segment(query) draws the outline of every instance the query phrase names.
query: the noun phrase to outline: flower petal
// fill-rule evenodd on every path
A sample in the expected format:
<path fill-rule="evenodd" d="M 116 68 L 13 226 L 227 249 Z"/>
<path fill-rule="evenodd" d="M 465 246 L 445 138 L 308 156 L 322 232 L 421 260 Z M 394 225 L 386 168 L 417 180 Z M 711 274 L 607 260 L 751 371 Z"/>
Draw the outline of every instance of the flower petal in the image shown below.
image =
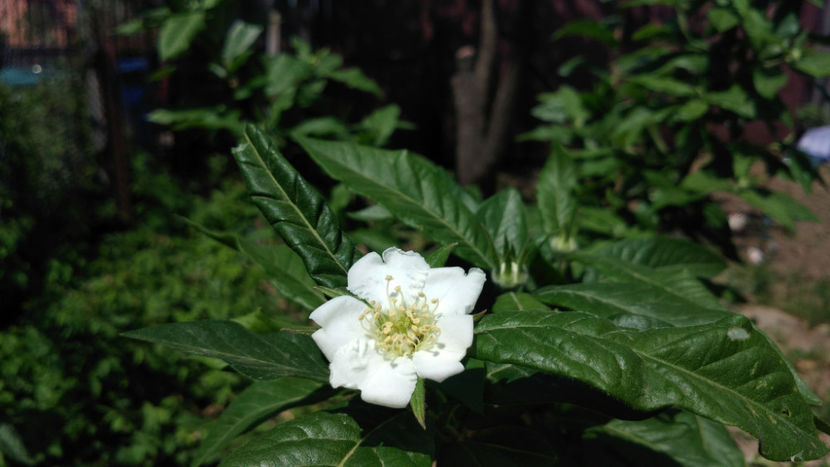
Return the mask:
<path fill-rule="evenodd" d="M 429 299 L 439 299 L 437 313 L 445 315 L 470 313 L 478 299 L 486 279 L 485 273 L 480 269 L 472 267 L 466 275 L 461 267 L 443 267 L 430 270 L 425 285 L 424 292 Z"/>
<path fill-rule="evenodd" d="M 437 320 L 436 325 L 440 328 L 440 333 L 434 348 L 438 351 L 448 351 L 456 353 L 460 353 L 462 357 L 473 343 L 473 316 L 466 314 L 452 314 L 440 316 Z"/>
<path fill-rule="evenodd" d="M 359 317 L 366 307 L 364 303 L 350 296 L 340 296 L 326 302 L 311 313 L 310 318 L 323 327 L 313 333 L 312 337 L 329 361 L 333 361 L 336 351 L 349 342 L 357 338 L 362 337 L 364 333 Z"/>
<path fill-rule="evenodd" d="M 421 255 L 416 252 L 401 250 L 397 248 L 390 248 L 383 252 L 383 258 L 373 252 L 366 255 L 352 265 L 348 272 L 347 281 L 349 291 L 362 298 L 369 301 L 373 300 L 385 307 L 387 303 L 387 293 L 392 293 L 398 285 L 407 293 L 416 293 L 423 289 L 425 280 L 430 270 L 428 265 Z M 394 279 L 387 285 L 386 276 L 390 276 Z"/>
<path fill-rule="evenodd" d="M 369 339 L 359 338 L 351 341 L 337 350 L 330 363 L 330 384 L 334 387 L 344 387 L 352 389 L 358 389 L 374 369 L 380 364 L 377 360 L 383 358 L 374 350 L 374 342 Z"/>
<path fill-rule="evenodd" d="M 394 408 L 403 408 L 408 404 L 414 391 L 417 380 L 415 365 L 411 359 L 406 357 L 402 357 L 393 361 L 383 360 L 383 364 L 376 367 L 369 377 L 365 379 L 361 385 L 361 398 L 368 403 Z"/>
<path fill-rule="evenodd" d="M 412 360 L 415 366 L 417 375 L 422 378 L 429 379 L 441 382 L 447 378 L 462 372 L 465 367 L 459 362 L 464 356 L 464 352 L 459 353 L 444 350 L 435 352 L 431 351 L 421 351 L 413 353 Z"/>

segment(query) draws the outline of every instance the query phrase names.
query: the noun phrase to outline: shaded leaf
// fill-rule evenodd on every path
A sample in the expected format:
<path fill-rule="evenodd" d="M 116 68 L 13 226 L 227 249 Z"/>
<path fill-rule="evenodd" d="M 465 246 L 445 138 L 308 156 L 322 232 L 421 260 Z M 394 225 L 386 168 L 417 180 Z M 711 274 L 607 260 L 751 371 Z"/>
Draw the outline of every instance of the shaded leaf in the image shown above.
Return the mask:
<path fill-rule="evenodd" d="M 708 278 L 713 277 L 726 268 L 726 263 L 717 253 L 699 244 L 678 238 L 664 237 L 646 237 L 625 239 L 597 249 L 595 253 L 614 257 L 627 262 L 650 267 L 662 271 L 686 270 L 699 277 Z"/>
<path fill-rule="evenodd" d="M 578 181 L 576 168 L 570 155 L 558 143 L 553 143 L 551 153 L 540 174 L 536 189 L 537 200 L 545 231 L 552 234 L 567 233 L 573 221 L 577 206 L 574 194 Z"/>
<path fill-rule="evenodd" d="M 493 312 L 498 313 L 504 311 L 524 311 L 528 310 L 541 311 L 546 311 L 551 309 L 531 295 L 523 292 L 508 292 L 499 296 L 493 306 Z"/>
<path fill-rule="evenodd" d="M 221 54 L 222 64 L 228 69 L 232 71 L 239 66 L 238 62 L 260 35 L 262 31 L 262 27 L 258 25 L 252 24 L 239 20 L 235 20 L 228 31 Z"/>
<path fill-rule="evenodd" d="M 290 164 L 281 156 L 273 142 L 252 124 L 245 128 L 243 144 L 234 149 L 233 153 L 241 170 L 251 197 L 266 219 L 285 241 L 303 260 L 310 275 L 320 285 L 336 288 L 346 285 L 346 273 L 359 254 L 349 238 L 341 232 L 337 217 L 326 204 L 325 199 L 314 187 L 304 180 Z"/>
<path fill-rule="evenodd" d="M 672 406 L 688 410 L 724 424 L 735 425 L 759 438 L 763 455 L 774 460 L 786 460 L 795 455 L 808 459 L 822 457 L 828 450 L 817 437 L 810 410 L 799 393 L 787 365 L 746 318 L 734 315 L 706 325 L 639 331 L 619 328 L 606 320 L 579 312 L 559 313 L 524 311 L 487 315 L 476 325 L 476 358 L 499 363 L 512 363 L 582 381 L 640 410 L 652 410 Z"/>
<path fill-rule="evenodd" d="M 744 456 L 724 426 L 689 412 L 680 411 L 673 413 L 663 413 L 649 419 L 636 421 L 614 420 L 604 425 L 591 428 L 586 431 L 587 437 L 596 440 L 587 444 L 586 449 L 590 464 L 598 465 L 603 463 L 602 459 L 616 461 L 624 459 L 636 464 L 644 462 L 644 458 L 636 456 L 639 452 L 631 453 L 626 444 L 631 443 L 668 456 L 680 465 L 689 467 L 730 466 L 741 467 L 745 465 Z"/>
<path fill-rule="evenodd" d="M 450 255 L 457 245 L 457 243 L 449 243 L 451 244 L 444 245 L 440 247 L 426 256 L 425 259 L 428 265 L 432 268 L 436 268 L 443 267 L 448 259 Z"/>
<path fill-rule="evenodd" d="M 297 376 L 324 382 L 328 382 L 328 366 L 322 357 L 315 343 L 307 336 L 282 332 L 263 335 L 254 334 L 235 322 L 206 320 L 190 322 L 165 324 L 127 332 L 121 335 L 131 338 L 163 345 L 191 354 L 221 359 L 241 373 L 255 380 L 265 380 L 288 376 Z"/>
<path fill-rule="evenodd" d="M 410 406 L 414 415 L 420 426 L 424 429 L 426 429 L 425 398 L 425 392 L 424 379 L 418 377 L 415 389 L 410 400 Z"/>
<path fill-rule="evenodd" d="M 307 398 L 324 385 L 324 383 L 299 378 L 285 377 L 280 379 L 265 381 L 256 381 L 238 395 L 222 413 L 216 421 L 212 424 L 195 455 L 194 466 L 210 461 L 217 456 L 220 451 L 239 435 L 268 417 L 278 412 L 303 403 Z"/>
<path fill-rule="evenodd" d="M 225 466 L 271 465 L 278 466 L 322 465 L 335 466 L 361 466 L 372 465 L 417 466 L 429 467 L 432 463 L 430 457 L 422 453 L 405 451 L 391 446 L 365 446 L 360 427 L 349 415 L 317 412 L 281 424 L 269 431 L 257 436 L 226 458 L 220 465 Z"/>

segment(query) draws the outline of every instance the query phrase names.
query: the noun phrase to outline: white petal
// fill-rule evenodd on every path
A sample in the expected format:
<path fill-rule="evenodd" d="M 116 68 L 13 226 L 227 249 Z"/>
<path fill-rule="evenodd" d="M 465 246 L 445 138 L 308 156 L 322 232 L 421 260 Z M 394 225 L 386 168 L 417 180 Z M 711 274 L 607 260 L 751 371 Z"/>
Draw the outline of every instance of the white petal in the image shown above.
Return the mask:
<path fill-rule="evenodd" d="M 347 278 L 348 290 L 367 301 L 375 300 L 385 307 L 388 293 L 394 292 L 396 286 L 401 286 L 403 293 L 414 294 L 423 289 L 425 280 L 430 270 L 428 265 L 420 254 L 410 251 L 406 252 L 396 248 L 390 248 L 383 252 L 383 258 L 373 252 L 366 255 L 355 263 L 349 270 Z M 386 276 L 390 276 L 394 279 L 387 285 Z"/>
<path fill-rule="evenodd" d="M 440 333 L 436 343 L 433 348 L 438 351 L 448 351 L 456 353 L 460 353 L 462 357 L 473 343 L 473 316 L 465 314 L 463 315 L 455 314 L 453 315 L 443 315 L 438 318 L 436 324 L 440 328 Z"/>
<path fill-rule="evenodd" d="M 424 292 L 429 299 L 439 299 L 437 313 L 446 315 L 453 314 L 462 314 L 471 312 L 481 292 L 486 276 L 484 272 L 477 268 L 472 268 L 465 274 L 463 269 L 458 267 L 443 267 L 430 270 L 426 282 Z"/>
<path fill-rule="evenodd" d="M 403 408 L 409 403 L 417 381 L 414 364 L 410 358 L 402 357 L 393 361 L 383 360 L 383 364 L 374 368 L 370 376 L 364 380 L 360 387 L 361 391 L 361 398 L 365 401 L 370 403 L 393 408 Z"/>
<path fill-rule="evenodd" d="M 447 378 L 462 372 L 465 368 L 460 362 L 465 353 L 450 352 L 445 350 L 436 352 L 430 351 L 420 351 L 413 354 L 412 359 L 416 369 L 417 375 L 423 378 L 441 382 Z"/>
<path fill-rule="evenodd" d="M 322 327 L 313 333 L 312 337 L 329 361 L 332 361 L 337 350 L 352 340 L 363 336 L 364 332 L 359 319 L 360 314 L 367 307 L 364 303 L 350 296 L 340 296 L 326 302 L 311 313 L 310 318 Z"/>
<path fill-rule="evenodd" d="M 330 363 L 330 384 L 334 387 L 344 387 L 354 389 L 358 389 L 378 364 L 377 359 L 383 359 L 374 349 L 373 341 L 363 338 L 359 338 L 351 341 L 337 350 Z"/>

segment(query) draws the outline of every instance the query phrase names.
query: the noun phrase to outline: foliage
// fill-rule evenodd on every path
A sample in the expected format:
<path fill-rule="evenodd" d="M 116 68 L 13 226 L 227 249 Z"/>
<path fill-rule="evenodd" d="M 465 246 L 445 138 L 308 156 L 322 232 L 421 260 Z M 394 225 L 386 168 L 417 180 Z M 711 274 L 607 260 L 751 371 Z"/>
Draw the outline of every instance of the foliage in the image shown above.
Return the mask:
<path fill-rule="evenodd" d="M 100 194 L 93 177 L 96 165 L 89 147 L 89 128 L 84 124 L 85 108 L 81 98 L 79 75 L 68 63 L 65 72 L 47 78 L 36 86 L 14 89 L 0 83 L 0 293 L 8 309 L 15 311 L 24 299 L 39 292 L 51 257 L 56 255 L 73 256 L 74 252 L 60 251 L 60 245 L 85 238 L 95 217 L 83 205 L 91 205 Z M 10 311 L 4 319 L 12 320 L 17 315 Z"/>
<path fill-rule="evenodd" d="M 206 420 L 240 389 L 241 377 L 223 370 L 222 362 L 194 362 L 158 347 L 150 348 L 124 341 L 118 334 L 133 328 L 173 321 L 237 318 L 244 325 L 258 329 L 277 328 L 292 320 L 283 313 L 293 307 L 274 294 L 262 271 L 245 260 L 243 256 L 192 230 L 172 215 L 177 211 L 216 229 L 236 230 L 254 245 L 271 239 L 251 236 L 256 212 L 241 201 L 245 191 L 238 181 L 229 181 L 207 201 L 181 192 L 175 180 L 164 174 L 147 171 L 148 159 L 139 156 L 136 161 L 135 194 L 137 213 L 146 223 L 144 228 L 106 235 L 99 244 L 97 259 L 81 264 L 52 260 L 45 295 L 28 301 L 22 320 L 0 332 L 0 426 L 18 440 L 20 449 L 32 461 L 39 464 L 127 464 L 189 463 L 194 457 Z M 21 461 L 15 453 L 0 444 L 0 451 L 7 459 Z"/>
<path fill-rule="evenodd" d="M 311 340 L 295 331 L 243 337 L 240 328 L 214 322 L 176 323 L 129 332 L 129 336 L 152 342 L 163 342 L 185 352 L 219 357 L 273 391 L 291 391 L 291 404 L 311 404 L 293 420 L 257 432 L 223 458 L 223 465 L 268 463 L 432 465 L 433 459 L 451 463 L 496 465 L 527 463 L 535 465 L 588 463 L 614 458 L 688 465 L 742 464 L 743 458 L 723 425 L 735 425 L 761 439 L 761 454 L 772 460 L 811 459 L 823 456 L 828 448 L 819 440 L 810 405 L 819 403 L 773 343 L 748 320 L 726 310 L 700 280 L 719 273 L 725 265 L 718 255 L 690 241 L 651 235 L 562 252 L 549 246 L 570 214 L 562 207 L 578 204 L 573 193 L 541 180 L 536 194 L 540 206 L 527 205 L 510 189 L 482 201 L 466 194 L 444 170 L 415 154 L 303 137 L 297 141 L 330 176 L 384 208 L 383 214 L 420 230 L 428 246 L 454 240 L 458 245 L 437 251 L 488 268 L 495 283 L 489 285 L 493 309 L 475 324 L 475 343 L 465 363 L 466 371 L 439 384 L 428 381 L 412 403 L 413 413 L 369 406 L 357 400 L 350 389 L 319 393 L 321 354 L 272 353 L 264 343 L 292 339 L 304 350 Z M 314 277 L 315 266 L 331 256 L 310 238 L 338 239 L 342 233 L 329 222 L 303 223 L 303 242 L 294 238 L 298 219 L 325 219 L 325 208 L 310 202 L 306 181 L 291 168 L 264 132 L 249 124 L 235 153 L 253 200 L 305 264 L 307 272 L 297 271 L 300 283 Z M 247 425 L 248 429 L 287 406 L 280 401 L 269 407 L 266 392 L 253 385 L 219 419 L 207 436 L 225 445 Z M 546 170 L 554 176 L 568 163 L 555 152 Z M 201 462 L 220 454 L 218 446 L 204 446 Z M 337 283 L 335 269 L 315 280 Z M 272 202 L 293 214 L 272 216 Z M 309 383 L 302 393 L 295 392 L 297 377 Z M 253 151 L 262 162 L 250 168 Z M 345 293 L 326 287 L 334 295 Z"/>
<path fill-rule="evenodd" d="M 533 115 L 546 123 L 523 136 L 525 140 L 552 141 L 557 157 L 569 159 L 567 170 L 572 172 L 573 185 L 555 184 L 561 190 L 576 192 L 580 211 L 559 226 L 560 244 L 565 244 L 576 235 L 623 237 L 646 231 L 682 232 L 694 238 L 708 239 L 728 253 L 732 250 L 725 216 L 713 196 L 719 193 L 734 193 L 791 231 L 796 221 L 817 220 L 809 210 L 782 193 L 772 193 L 762 183 L 768 176 L 779 176 L 798 181 L 807 192 L 818 175 L 806 155 L 794 148 L 793 119 L 778 92 L 789 82 L 788 70 L 795 70 L 811 79 L 828 74 L 828 56 L 811 45 L 807 31 L 800 29 L 799 14 L 803 2 L 718 2 L 714 5 L 696 1 L 671 3 L 672 15 L 660 23 L 652 22 L 633 29 L 623 19 L 634 2 L 622 3 L 618 15 L 599 22 L 582 21 L 569 24 L 555 35 L 559 45 L 578 36 L 606 44 L 612 59 L 607 63 L 576 56 L 558 70 L 564 83 L 554 92 L 541 94 Z M 786 133 L 781 141 L 763 145 L 749 142 L 746 137 L 752 131 L 768 132 L 775 140 L 783 129 Z M 640 5 L 666 2 L 635 2 Z"/>

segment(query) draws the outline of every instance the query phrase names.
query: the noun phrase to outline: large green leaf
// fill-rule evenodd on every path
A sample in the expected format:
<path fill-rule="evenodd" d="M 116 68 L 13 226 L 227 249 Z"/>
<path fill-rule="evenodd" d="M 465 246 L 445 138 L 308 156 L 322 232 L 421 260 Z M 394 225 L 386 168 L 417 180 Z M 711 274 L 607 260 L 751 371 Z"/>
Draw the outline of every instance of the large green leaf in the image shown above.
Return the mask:
<path fill-rule="evenodd" d="M 540 174 L 536 189 L 538 205 L 541 213 L 544 227 L 547 232 L 557 234 L 563 231 L 567 234 L 573 220 L 576 209 L 576 200 L 574 194 L 578 181 L 576 168 L 570 155 L 557 143 L 553 143 L 552 152 Z"/>
<path fill-rule="evenodd" d="M 403 222 L 423 229 L 425 234 L 442 243 L 458 242 L 455 254 L 482 268 L 494 269 L 497 260 L 492 240 L 487 231 L 462 200 L 468 196 L 452 179 L 448 173 L 424 158 L 404 151 L 384 150 L 350 143 L 298 138 L 297 140 L 315 161 L 332 177 L 342 182 L 354 191 L 382 205 Z"/>
<path fill-rule="evenodd" d="M 273 141 L 252 125 L 248 125 L 244 132 L 244 141 L 233 152 L 247 185 L 252 199 L 272 226 L 292 249 L 302 258 L 308 272 L 319 285 L 335 288 L 345 286 L 348 269 L 359 254 L 349 238 L 341 232 L 337 217 L 326 204 L 325 199 L 316 189 L 302 178 L 299 174 L 279 153 Z"/>
<path fill-rule="evenodd" d="M 160 60 L 165 61 L 175 58 L 187 50 L 198 32 L 205 27 L 205 11 L 198 10 L 184 13 L 175 14 L 166 19 L 161 28 L 158 43 L 158 49 Z"/>
<path fill-rule="evenodd" d="M 239 435 L 271 415 L 291 407 L 302 403 L 313 393 L 324 385 L 324 383 L 300 378 L 285 377 L 274 380 L 264 381 L 256 381 L 237 396 L 210 427 L 209 431 L 202 441 L 195 457 L 194 466 L 210 461 L 217 456 L 220 451 Z"/>
<path fill-rule="evenodd" d="M 653 285 L 646 282 L 632 282 L 619 283 L 587 283 L 559 286 L 550 286 L 539 289 L 535 295 L 537 299 L 548 304 L 562 306 L 586 312 L 613 321 L 619 326 L 628 328 L 645 329 L 656 327 L 681 326 L 691 326 L 714 322 L 730 314 L 726 311 L 707 309 Z"/>
<path fill-rule="evenodd" d="M 264 269 L 271 283 L 282 296 L 308 310 L 313 310 L 324 303 L 325 299 L 321 293 L 315 289 L 315 282 L 308 274 L 300 257 L 285 245 L 269 245 L 261 244 L 252 239 L 212 230 L 189 220 L 187 221 L 200 231 L 223 244 L 240 252 Z"/>
<path fill-rule="evenodd" d="M 524 250 L 528 240 L 528 230 L 525 209 L 518 191 L 512 188 L 501 191 L 481 204 L 477 212 L 477 216 L 488 230 L 493 239 L 495 248 L 500 257 L 500 262 L 511 261 L 516 261 Z"/>
<path fill-rule="evenodd" d="M 317 412 L 279 425 L 273 429 L 254 438 L 245 445 L 235 451 L 222 462 L 221 466 L 248 466 L 252 465 L 275 466 L 381 466 L 385 465 L 398 466 L 429 466 L 433 463 L 428 455 L 418 452 L 407 451 L 387 445 L 368 446 L 364 444 L 369 436 L 362 435 L 360 426 L 348 415 Z"/>
<path fill-rule="evenodd" d="M 569 257 L 599 271 L 602 276 L 616 282 L 633 283 L 651 287 L 655 290 L 649 294 L 660 296 L 664 295 L 673 297 L 675 301 L 686 305 L 690 314 L 697 307 L 720 311 L 727 314 L 727 311 L 707 288 L 686 270 L 661 271 L 645 266 L 629 263 L 609 256 L 588 254 L 583 252 L 575 252 Z"/>
<path fill-rule="evenodd" d="M 799 393 L 787 365 L 745 317 L 734 315 L 708 325 L 640 331 L 620 328 L 608 321 L 582 312 L 561 313 L 522 311 L 486 315 L 476 326 L 476 358 L 499 363 L 512 363 L 582 381 L 639 410 L 652 410 L 672 406 L 688 410 L 724 424 L 735 425 L 759 438 L 763 455 L 774 460 L 787 460 L 794 456 L 804 459 L 819 458 L 828 451 L 816 434 L 811 411 Z"/>
<path fill-rule="evenodd" d="M 585 438 L 591 439 L 586 446 L 588 464 L 597 465 L 624 459 L 636 464 L 643 464 L 645 460 L 637 455 L 643 451 L 634 451 L 629 448 L 633 444 L 667 456 L 679 465 L 691 467 L 728 466 L 741 467 L 745 465 L 744 456 L 723 425 L 685 411 L 680 411 L 675 413 L 662 413 L 649 419 L 633 421 L 625 420 L 613 420 L 607 424 L 587 429 Z"/>
<path fill-rule="evenodd" d="M 124 336 L 167 346 L 191 354 L 221 359 L 241 373 L 255 380 L 267 380 L 287 376 L 297 376 L 323 382 L 328 382 L 328 366 L 322 357 L 316 345 L 309 336 L 284 332 L 260 335 L 251 332 L 234 321 L 199 321 L 167 324 L 126 332 Z"/>
<path fill-rule="evenodd" d="M 551 309 L 536 299 L 536 298 L 529 294 L 521 292 L 508 292 L 499 296 L 493 306 L 493 312 L 498 313 L 502 311 L 521 311 L 528 310 L 545 311 Z"/>
<path fill-rule="evenodd" d="M 625 239 L 603 247 L 595 251 L 595 253 L 613 257 L 631 263 L 650 267 L 660 271 L 686 270 L 699 277 L 708 278 L 713 277 L 725 269 L 726 264 L 718 254 L 703 246 L 683 239 L 664 237 L 650 237 Z"/>

